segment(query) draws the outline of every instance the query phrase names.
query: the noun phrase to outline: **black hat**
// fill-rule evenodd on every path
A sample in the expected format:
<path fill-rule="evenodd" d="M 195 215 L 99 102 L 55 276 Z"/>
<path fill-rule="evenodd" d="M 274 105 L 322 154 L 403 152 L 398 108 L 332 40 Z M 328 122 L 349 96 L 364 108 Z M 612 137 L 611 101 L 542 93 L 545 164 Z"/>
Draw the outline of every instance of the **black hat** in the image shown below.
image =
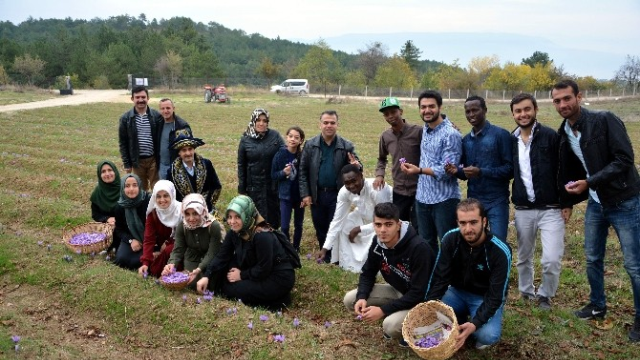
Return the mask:
<path fill-rule="evenodd" d="M 182 148 L 182 147 L 189 146 L 195 148 L 196 148 L 205 144 L 205 143 L 202 139 L 196 138 L 195 138 L 190 135 L 181 134 L 174 140 L 170 146 L 172 148 L 176 150 L 178 150 Z"/>

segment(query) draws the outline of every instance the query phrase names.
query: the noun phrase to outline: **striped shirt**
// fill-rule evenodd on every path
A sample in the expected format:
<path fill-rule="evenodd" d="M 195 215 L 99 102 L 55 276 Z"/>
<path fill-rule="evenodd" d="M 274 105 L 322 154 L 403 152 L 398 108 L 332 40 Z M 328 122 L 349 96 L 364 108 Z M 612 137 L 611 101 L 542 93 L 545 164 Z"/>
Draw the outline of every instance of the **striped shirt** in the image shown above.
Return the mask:
<path fill-rule="evenodd" d="M 143 158 L 153 156 L 154 152 L 153 140 L 151 132 L 151 128 L 147 113 L 141 114 L 136 113 L 135 119 L 136 123 L 137 133 L 139 148 L 139 156 Z"/>
<path fill-rule="evenodd" d="M 425 124 L 422 136 L 421 147 L 420 168 L 430 168 L 434 171 L 434 176 L 428 175 L 419 175 L 416 199 L 421 203 L 431 205 L 443 202 L 449 199 L 460 199 L 461 196 L 456 177 L 446 174 L 444 167 L 447 162 L 455 164 L 459 163 L 462 151 L 462 137 L 459 131 L 454 128 L 448 118 L 444 117 L 443 122 L 433 129 L 429 128 L 427 124 Z"/>

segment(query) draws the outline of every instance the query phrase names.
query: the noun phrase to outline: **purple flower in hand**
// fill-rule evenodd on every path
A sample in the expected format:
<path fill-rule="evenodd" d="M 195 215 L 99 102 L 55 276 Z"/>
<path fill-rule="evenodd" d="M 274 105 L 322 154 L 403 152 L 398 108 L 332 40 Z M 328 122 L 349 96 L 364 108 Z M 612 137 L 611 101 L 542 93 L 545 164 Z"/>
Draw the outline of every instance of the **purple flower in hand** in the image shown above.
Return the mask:
<path fill-rule="evenodd" d="M 357 320 L 361 321 L 362 319 L 362 315 L 360 314 L 359 313 L 356 317 Z"/>
<path fill-rule="evenodd" d="M 399 161 L 401 164 L 405 164 L 407 162 L 406 158 L 403 157 L 399 159 Z"/>

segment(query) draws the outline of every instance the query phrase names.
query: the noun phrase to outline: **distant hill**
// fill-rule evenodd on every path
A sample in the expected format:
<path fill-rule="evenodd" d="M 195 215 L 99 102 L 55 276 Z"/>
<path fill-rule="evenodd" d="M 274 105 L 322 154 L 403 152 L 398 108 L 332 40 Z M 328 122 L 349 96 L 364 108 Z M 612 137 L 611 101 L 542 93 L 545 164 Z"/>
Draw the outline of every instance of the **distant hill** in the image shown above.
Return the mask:
<path fill-rule="evenodd" d="M 536 51 L 547 52 L 557 67 L 562 65 L 567 73 L 583 76 L 589 75 L 602 79 L 611 79 L 615 73 L 625 61 L 625 54 L 567 48 L 559 46 L 546 38 L 505 33 L 431 33 L 404 32 L 388 34 L 349 34 L 325 39 L 332 48 L 349 53 L 354 53 L 368 43 L 379 41 L 386 45 L 391 52 L 398 52 L 402 45 L 408 40 L 412 40 L 417 47 L 422 50 L 423 58 L 450 64 L 458 58 L 460 66 L 466 67 L 472 57 L 498 55 L 502 63 L 509 61 L 519 64 L 523 58 L 529 57 Z M 296 41 L 309 41 L 302 39 L 292 39 Z"/>

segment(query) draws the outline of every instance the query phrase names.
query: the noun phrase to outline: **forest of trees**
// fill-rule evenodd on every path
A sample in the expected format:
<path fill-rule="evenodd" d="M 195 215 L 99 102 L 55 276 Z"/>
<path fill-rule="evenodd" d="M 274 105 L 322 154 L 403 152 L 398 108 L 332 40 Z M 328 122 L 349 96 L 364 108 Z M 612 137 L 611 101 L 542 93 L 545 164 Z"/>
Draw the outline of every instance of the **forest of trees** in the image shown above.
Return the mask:
<path fill-rule="evenodd" d="M 230 84 L 268 85 L 287 77 L 309 78 L 315 85 L 325 88 L 330 85 L 407 88 L 520 90 L 529 91 L 549 88 L 558 78 L 568 76 L 561 65 L 556 65 L 547 53 L 536 51 L 519 64 L 508 62 L 502 65 L 498 56 L 479 56 L 472 59 L 466 67 L 458 63 L 448 64 L 420 59 L 428 49 L 419 49 L 409 39 L 396 51 L 379 42 L 366 44 L 354 54 L 334 50 L 322 39 L 311 45 L 280 39 L 269 39 L 259 34 L 248 34 L 238 29 L 229 29 L 214 22 L 206 24 L 182 17 L 149 21 L 143 13 L 136 17 L 125 15 L 101 19 L 84 20 L 62 19 L 29 19 L 17 25 L 7 21 L 0 23 L 0 84 L 28 84 L 44 87 L 59 86 L 65 75 L 71 76 L 74 87 L 112 88 L 126 88 L 128 73 L 138 77 L 149 77 L 170 87 L 178 86 L 187 79 L 200 79 L 204 81 L 224 81 Z M 637 85 L 639 58 L 630 56 L 626 65 L 622 67 L 616 80 Z M 602 89 L 612 86 L 613 82 L 601 82 L 590 76 L 575 77 L 583 88 Z"/>

